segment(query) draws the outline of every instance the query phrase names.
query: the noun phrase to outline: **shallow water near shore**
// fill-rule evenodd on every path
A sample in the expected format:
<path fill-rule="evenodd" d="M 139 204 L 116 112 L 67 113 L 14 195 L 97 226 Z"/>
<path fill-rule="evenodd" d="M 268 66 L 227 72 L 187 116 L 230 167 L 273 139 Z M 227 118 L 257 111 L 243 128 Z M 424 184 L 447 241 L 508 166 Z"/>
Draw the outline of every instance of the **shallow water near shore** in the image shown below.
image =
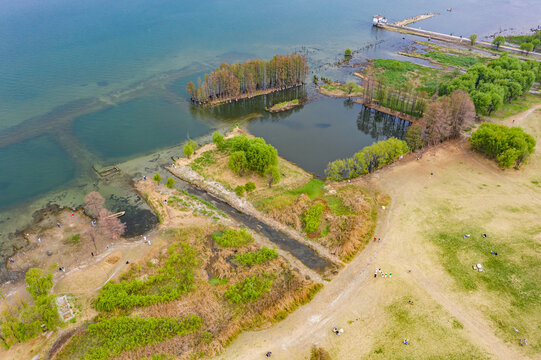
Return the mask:
<path fill-rule="evenodd" d="M 523 31 L 538 25 L 535 0 L 474 3 L 463 1 L 453 4 L 453 12 L 446 12 L 447 2 L 418 0 L 406 3 L 394 0 L 385 3 L 352 1 L 328 2 L 318 0 L 310 2 L 278 0 L 270 3 L 256 3 L 244 0 L 234 3 L 211 0 L 206 2 L 165 0 L 160 2 L 94 0 L 82 2 L 28 0 L 0 3 L 0 50 L 3 56 L 0 66 L 0 152 L 0 190 L 3 195 L 0 211 L 0 257 L 14 249 L 8 235 L 29 223 L 33 212 L 51 203 L 72 207 L 79 206 L 85 193 L 94 190 L 117 196 L 108 200 L 111 207 L 121 207 L 125 197 L 135 204 L 128 178 L 151 172 L 182 152 L 179 146 L 187 137 L 196 138 L 238 122 L 277 147 L 280 154 L 319 176 L 329 161 L 349 156 L 364 146 L 391 136 L 403 137 L 405 122 L 341 100 L 323 98 L 314 93 L 313 85 L 208 109 L 196 108 L 190 105 L 184 91 L 187 82 L 225 61 L 236 62 L 256 57 L 269 58 L 275 54 L 296 51 L 306 55 L 313 73 L 342 81 L 353 80 L 354 67 L 337 67 L 346 46 L 354 51 L 354 62 L 377 57 L 405 59 L 394 53 L 416 38 L 371 28 L 372 15 L 380 12 L 393 21 L 435 10 L 442 14 L 415 25 L 427 29 L 444 32 L 478 33 L 480 37 L 513 27 Z M 143 157 L 154 152 L 167 153 L 154 161 L 140 160 L 140 168 L 130 166 L 119 178 L 101 179 L 93 169 Z M 265 106 L 295 98 L 306 99 L 308 104 L 290 111 L 272 115 L 265 112 Z M 519 25 L 513 19 L 522 19 Z"/>

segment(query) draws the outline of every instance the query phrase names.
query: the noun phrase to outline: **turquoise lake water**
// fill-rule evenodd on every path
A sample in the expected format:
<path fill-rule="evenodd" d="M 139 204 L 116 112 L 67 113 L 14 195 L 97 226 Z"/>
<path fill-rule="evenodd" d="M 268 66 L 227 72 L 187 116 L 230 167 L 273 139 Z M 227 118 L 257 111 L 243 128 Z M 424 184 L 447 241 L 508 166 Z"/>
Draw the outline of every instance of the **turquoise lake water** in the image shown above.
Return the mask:
<path fill-rule="evenodd" d="M 313 73 L 342 81 L 352 79 L 355 68 L 336 68 L 346 47 L 355 50 L 355 62 L 370 58 L 401 58 L 396 53 L 416 38 L 371 28 L 372 15 L 381 13 L 393 21 L 428 12 L 437 12 L 441 15 L 415 25 L 423 28 L 467 36 L 475 31 L 480 37 L 511 28 L 524 31 L 539 24 L 539 0 L 453 1 L 403 0 L 373 1 L 276 0 L 269 2 L 242 0 L 221 1 L 165 0 L 86 0 L 0 0 L 0 174 L 0 243 L 14 227 L 13 218 L 23 222 L 23 217 L 51 201 L 68 206 L 78 206 L 84 192 L 97 187 L 100 179 L 91 170 L 93 166 L 104 166 L 154 152 L 240 121 L 245 123 L 250 131 L 275 145 L 281 155 L 320 175 L 328 161 L 348 156 L 374 141 L 392 135 L 401 136 L 405 126 L 400 121 L 343 101 L 316 96 L 310 83 L 304 88 L 207 110 L 194 109 L 185 98 L 185 84 L 217 66 L 223 61 L 231 62 L 295 51 L 305 54 Z M 290 112 L 272 115 L 263 112 L 266 105 L 296 97 L 306 99 L 309 104 Z"/>

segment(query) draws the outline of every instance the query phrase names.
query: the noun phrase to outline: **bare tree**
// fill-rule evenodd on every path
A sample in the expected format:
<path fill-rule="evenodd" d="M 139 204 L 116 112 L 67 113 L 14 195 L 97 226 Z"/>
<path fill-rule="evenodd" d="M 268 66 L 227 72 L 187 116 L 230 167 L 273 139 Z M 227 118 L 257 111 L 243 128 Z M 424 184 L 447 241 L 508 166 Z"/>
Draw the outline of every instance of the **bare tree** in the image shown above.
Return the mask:
<path fill-rule="evenodd" d="M 84 209 L 86 213 L 90 216 L 94 218 L 98 217 L 99 213 L 104 207 L 105 200 L 98 192 L 94 191 L 87 194 L 84 198 Z"/>
<path fill-rule="evenodd" d="M 449 137 L 454 138 L 459 137 L 463 129 L 473 124 L 475 117 L 475 107 L 468 93 L 462 90 L 454 90 L 450 96 L 450 105 L 448 117 L 448 123 L 450 130 Z"/>
<path fill-rule="evenodd" d="M 98 251 L 98 246 L 95 241 L 101 242 L 109 243 L 109 240 L 116 240 L 122 235 L 123 235 L 126 229 L 126 225 L 123 223 L 109 211 L 104 206 L 105 201 L 101 195 L 97 192 L 91 192 L 85 196 L 84 201 L 85 202 L 84 207 L 86 213 L 96 219 L 96 224 L 89 228 L 88 234 L 94 245 L 96 251 Z M 105 244 L 100 244 L 100 249 Z"/>

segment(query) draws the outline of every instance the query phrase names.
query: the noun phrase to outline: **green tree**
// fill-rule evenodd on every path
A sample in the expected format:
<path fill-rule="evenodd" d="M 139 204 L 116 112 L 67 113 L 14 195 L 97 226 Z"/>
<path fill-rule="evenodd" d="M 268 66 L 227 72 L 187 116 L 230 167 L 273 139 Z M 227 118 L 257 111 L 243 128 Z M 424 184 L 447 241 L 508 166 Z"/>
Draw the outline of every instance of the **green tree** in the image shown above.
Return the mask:
<path fill-rule="evenodd" d="M 161 181 L 161 175 L 158 173 L 156 173 L 153 178 L 154 181 L 159 182 Z"/>
<path fill-rule="evenodd" d="M 483 123 L 478 128 L 471 136 L 470 141 L 473 149 L 486 154 L 490 158 L 495 158 L 500 166 L 506 168 L 513 166 L 517 168 L 533 153 L 536 143 L 534 138 L 519 127 L 508 127 L 504 125 L 489 123 Z"/>
<path fill-rule="evenodd" d="M 528 53 L 532 51 L 534 47 L 533 43 L 529 42 L 525 42 L 520 45 L 520 49 L 526 51 L 526 53 Z"/>
<path fill-rule="evenodd" d="M 195 150 L 196 151 L 198 147 L 198 143 L 194 140 L 190 139 L 188 142 L 188 143 L 192 148 L 194 151 L 195 154 Z"/>
<path fill-rule="evenodd" d="M 190 143 L 186 143 L 184 146 L 183 151 L 185 155 L 189 158 L 191 157 L 191 156 L 194 152 L 194 150 Z"/>
<path fill-rule="evenodd" d="M 230 156 L 228 162 L 228 166 L 232 171 L 236 173 L 241 177 L 246 170 L 248 166 L 248 161 L 247 163 L 246 155 L 244 151 L 234 151 Z"/>
<path fill-rule="evenodd" d="M 277 184 L 280 180 L 281 176 L 279 169 L 276 165 L 271 165 L 267 170 L 265 174 L 267 178 L 269 189 L 273 184 Z"/>
<path fill-rule="evenodd" d="M 344 54 L 345 57 L 347 58 L 352 56 L 352 52 L 350 48 L 346 48 Z"/>
<path fill-rule="evenodd" d="M 477 40 L 477 36 L 478 38 L 477 34 L 471 34 L 469 37 L 471 45 L 474 46 Z"/>
<path fill-rule="evenodd" d="M 169 188 L 173 188 L 174 184 L 175 184 L 175 180 L 174 179 L 170 177 L 171 178 L 168 178 L 166 182 L 166 186 Z"/>
<path fill-rule="evenodd" d="M 332 180 L 337 181 L 343 179 L 347 171 L 347 168 L 346 161 L 339 159 L 334 161 L 330 162 L 325 170 L 325 175 Z"/>
<path fill-rule="evenodd" d="M 221 150 L 223 148 L 224 142 L 224 137 L 222 133 L 218 131 L 215 131 L 212 136 L 213 142 L 217 147 L 217 148 Z"/>
<path fill-rule="evenodd" d="M 407 128 L 405 136 L 405 140 L 407 144 L 409 149 L 412 151 L 422 148 L 423 142 L 421 135 L 422 133 L 422 129 L 419 125 L 413 124 Z"/>
<path fill-rule="evenodd" d="M 350 95 L 357 86 L 354 82 L 350 81 L 352 82 L 347 82 L 344 86 L 345 91 Z"/>
<path fill-rule="evenodd" d="M 536 38 L 532 40 L 533 49 L 531 50 L 536 50 L 539 46 L 541 42 L 541 39 L 537 38 Z"/>
<path fill-rule="evenodd" d="M 498 50 L 500 46 L 505 44 L 505 37 L 501 36 L 496 36 L 493 41 L 493 43 L 496 47 Z"/>
<path fill-rule="evenodd" d="M 251 182 L 247 182 L 245 185 L 246 192 L 250 192 L 256 189 L 256 187 L 255 183 Z"/>
<path fill-rule="evenodd" d="M 32 268 L 26 273 L 25 281 L 27 285 L 27 289 L 30 294 L 35 298 L 43 295 L 47 295 L 49 291 L 53 285 L 52 274 L 48 273 L 46 276 L 41 269 L 37 268 Z"/>
<path fill-rule="evenodd" d="M 239 197 L 244 195 L 245 191 L 245 187 L 241 185 L 239 185 L 235 188 L 235 192 Z"/>

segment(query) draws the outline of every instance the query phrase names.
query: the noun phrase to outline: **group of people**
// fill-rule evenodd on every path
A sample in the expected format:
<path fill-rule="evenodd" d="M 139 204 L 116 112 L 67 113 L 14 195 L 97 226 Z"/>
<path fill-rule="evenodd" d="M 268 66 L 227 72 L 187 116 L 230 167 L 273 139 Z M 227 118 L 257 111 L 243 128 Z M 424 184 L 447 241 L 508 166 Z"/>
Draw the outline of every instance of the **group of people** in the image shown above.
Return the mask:
<path fill-rule="evenodd" d="M 336 326 L 333 329 L 333 333 L 334 331 L 335 335 L 339 336 L 342 332 L 343 334 L 343 330 L 342 328 L 338 329 Z"/>
<path fill-rule="evenodd" d="M 381 269 L 382 268 L 376 268 L 376 270 L 374 274 L 374 278 L 377 278 L 378 274 L 378 272 L 380 273 L 382 278 L 387 278 L 387 277 L 391 278 L 392 277 L 392 273 L 383 273 Z"/>

